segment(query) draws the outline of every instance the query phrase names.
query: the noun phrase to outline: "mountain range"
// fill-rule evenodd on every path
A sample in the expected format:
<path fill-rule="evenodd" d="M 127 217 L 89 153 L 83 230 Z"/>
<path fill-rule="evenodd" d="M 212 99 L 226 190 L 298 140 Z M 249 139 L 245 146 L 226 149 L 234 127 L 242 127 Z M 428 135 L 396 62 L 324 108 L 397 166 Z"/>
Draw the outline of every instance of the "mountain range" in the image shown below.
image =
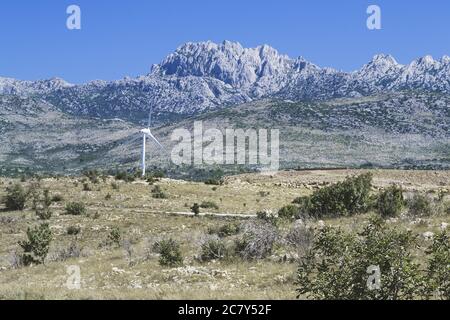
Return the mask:
<path fill-rule="evenodd" d="M 386 167 L 450 169 L 450 58 L 446 56 L 436 60 L 429 56 L 417 59 L 407 65 L 401 65 L 390 55 L 377 55 L 359 70 L 352 72 L 344 72 L 329 68 L 322 68 L 302 58 L 293 59 L 266 45 L 248 49 L 235 42 L 226 41 L 221 44 L 206 42 L 184 44 L 158 64 L 153 66 L 147 75 L 114 81 L 95 81 L 76 86 L 58 78 L 36 81 L 24 81 L 0 77 L 0 174 L 13 174 L 36 171 L 69 173 L 88 168 L 113 169 L 117 167 L 137 168 L 139 163 L 140 142 L 138 133 L 147 119 L 150 107 L 155 108 L 155 134 L 169 151 L 173 143 L 170 139 L 171 132 L 178 127 L 191 128 L 195 120 L 203 120 L 205 128 L 280 128 L 280 159 L 282 168 L 353 167 L 369 166 Z M 169 168 L 175 174 L 193 176 L 190 168 L 171 168 L 167 156 L 151 150 L 150 165 Z"/>
<path fill-rule="evenodd" d="M 0 78 L 0 94 L 8 94 L 38 97 L 64 111 L 77 116 L 117 117 L 137 123 L 145 118 L 151 105 L 161 115 L 160 119 L 171 119 L 180 115 L 191 115 L 196 113 L 267 98 L 297 101 L 306 100 L 324 100 L 346 97 L 350 98 L 367 96 L 381 93 L 411 90 L 422 90 L 450 94 L 450 57 L 445 56 L 436 61 L 430 56 L 426 56 L 413 61 L 407 65 L 401 65 L 392 56 L 381 54 L 376 56 L 359 70 L 352 72 L 344 72 L 329 68 L 322 68 L 300 57 L 293 59 L 279 53 L 272 47 L 265 45 L 254 48 L 244 48 L 237 42 L 224 41 L 221 45 L 211 42 L 187 43 L 181 46 L 173 53 L 169 55 L 159 64 L 152 66 L 151 72 L 146 75 L 114 81 L 95 81 L 79 85 L 73 85 L 59 78 L 36 81 L 23 81 L 5 78 Z"/>

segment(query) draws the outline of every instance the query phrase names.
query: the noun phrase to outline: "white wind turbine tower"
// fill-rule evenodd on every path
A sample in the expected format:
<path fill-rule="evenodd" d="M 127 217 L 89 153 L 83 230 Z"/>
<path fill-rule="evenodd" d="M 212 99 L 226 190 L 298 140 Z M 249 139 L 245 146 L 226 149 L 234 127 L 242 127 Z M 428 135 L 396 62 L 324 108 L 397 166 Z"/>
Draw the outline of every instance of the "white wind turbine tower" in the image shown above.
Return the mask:
<path fill-rule="evenodd" d="M 142 164 L 142 176 L 145 177 L 146 171 L 146 143 L 147 137 L 154 141 L 160 148 L 164 149 L 164 148 L 161 144 L 155 137 L 152 133 L 150 127 L 151 129 L 152 121 L 152 115 L 153 107 L 151 107 L 149 115 L 148 127 L 144 129 L 143 129 L 139 132 L 142 133 L 143 138 L 142 151 L 141 166 Z"/>

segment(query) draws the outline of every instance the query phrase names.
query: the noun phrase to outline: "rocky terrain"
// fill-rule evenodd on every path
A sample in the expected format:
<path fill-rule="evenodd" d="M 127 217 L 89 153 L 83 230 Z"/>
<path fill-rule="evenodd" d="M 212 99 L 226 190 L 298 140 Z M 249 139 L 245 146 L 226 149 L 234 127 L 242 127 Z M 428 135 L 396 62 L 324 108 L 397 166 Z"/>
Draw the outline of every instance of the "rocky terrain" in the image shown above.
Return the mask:
<path fill-rule="evenodd" d="M 450 90 L 450 58 L 446 56 L 436 60 L 429 56 L 422 57 L 406 65 L 400 65 L 392 56 L 380 54 L 359 70 L 350 73 L 327 68 L 322 68 L 300 57 L 294 59 L 278 53 L 274 48 L 265 45 L 254 48 L 244 48 L 238 43 L 226 41 L 221 44 L 216 44 L 211 42 L 187 43 L 181 46 L 159 64 L 153 66 L 150 73 L 136 78 L 127 78 L 116 81 L 95 81 L 80 85 L 72 85 L 60 79 L 45 80 L 34 82 L 0 78 L 0 94 L 36 95 L 66 112 L 79 116 L 118 117 L 137 123 L 146 118 L 146 114 L 151 106 L 161 114 L 160 118 L 168 121 L 179 116 L 267 98 L 273 98 L 295 100 L 327 100 L 331 98 L 350 97 L 358 97 L 402 90 L 423 90 L 448 94 Z"/>

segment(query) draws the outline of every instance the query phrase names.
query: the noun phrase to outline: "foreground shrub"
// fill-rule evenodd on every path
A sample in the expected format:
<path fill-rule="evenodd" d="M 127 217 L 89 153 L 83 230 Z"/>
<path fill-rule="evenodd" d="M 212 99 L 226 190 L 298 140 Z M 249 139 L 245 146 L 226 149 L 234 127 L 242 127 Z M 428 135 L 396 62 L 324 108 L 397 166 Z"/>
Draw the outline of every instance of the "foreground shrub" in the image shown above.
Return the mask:
<path fill-rule="evenodd" d="M 50 229 L 48 224 L 41 224 L 41 225 L 32 229 L 28 227 L 27 234 L 27 240 L 19 242 L 19 245 L 23 248 L 22 263 L 26 266 L 33 264 L 43 264 L 48 253 L 50 244 L 52 240 L 52 233 Z"/>
<path fill-rule="evenodd" d="M 153 247 L 153 250 L 159 254 L 160 256 L 159 262 L 161 266 L 173 267 L 182 265 L 183 261 L 179 243 L 174 240 L 170 238 L 171 239 L 166 239 L 156 242 Z"/>
<path fill-rule="evenodd" d="M 397 185 L 393 185 L 388 188 L 379 194 L 376 207 L 379 214 L 384 217 L 394 217 L 400 214 L 403 207 L 404 202 L 403 193 L 401 187 L 395 186 Z"/>
<path fill-rule="evenodd" d="M 416 245 L 416 239 L 410 232 L 399 231 L 388 229 L 381 218 L 373 218 L 360 234 L 354 235 L 345 233 L 339 229 L 328 227 L 323 228 L 315 238 L 313 247 L 301 261 L 298 271 L 297 283 L 299 296 L 305 296 L 312 299 L 349 299 L 353 300 L 368 299 L 394 300 L 401 299 L 412 299 L 420 294 L 421 282 L 418 265 L 412 261 L 412 251 Z M 376 284 L 370 276 L 376 274 L 377 268 L 379 272 L 379 287 L 369 286 Z"/>
<path fill-rule="evenodd" d="M 71 202 L 66 205 L 65 210 L 67 215 L 74 215 L 79 216 L 77 215 L 82 215 L 86 214 L 86 208 L 84 204 L 80 202 Z"/>
<path fill-rule="evenodd" d="M 314 192 L 309 200 L 303 199 L 302 202 L 310 217 L 318 218 L 330 216 L 347 216 L 366 212 L 370 204 L 369 197 L 372 184 L 372 174 L 368 173 L 355 177 L 348 177 L 345 181 L 329 186 L 323 188 Z"/>
<path fill-rule="evenodd" d="M 278 217 L 282 219 L 289 220 L 293 220 L 297 217 L 299 212 L 299 208 L 297 206 L 293 205 L 287 205 L 279 210 L 278 213 Z"/>
<path fill-rule="evenodd" d="M 450 300 L 450 236 L 444 231 L 435 236 L 432 244 L 426 253 L 429 258 L 425 278 L 424 297 L 434 299 Z"/>
<path fill-rule="evenodd" d="M 222 240 L 218 239 L 207 239 L 201 246 L 201 252 L 200 259 L 203 261 L 220 260 L 225 258 L 228 256 L 227 251 L 225 244 Z"/>
<path fill-rule="evenodd" d="M 432 215 L 433 211 L 433 207 L 432 200 L 428 197 L 426 195 L 418 194 L 414 194 L 413 198 L 407 201 L 408 211 L 409 214 L 415 216 L 428 216 Z"/>
<path fill-rule="evenodd" d="M 5 205 L 7 210 L 14 211 L 20 211 L 24 210 L 27 199 L 27 194 L 23 187 L 20 184 L 16 184 L 11 187 L 8 187 L 6 191 L 6 195 L 3 200 L 4 205 Z"/>

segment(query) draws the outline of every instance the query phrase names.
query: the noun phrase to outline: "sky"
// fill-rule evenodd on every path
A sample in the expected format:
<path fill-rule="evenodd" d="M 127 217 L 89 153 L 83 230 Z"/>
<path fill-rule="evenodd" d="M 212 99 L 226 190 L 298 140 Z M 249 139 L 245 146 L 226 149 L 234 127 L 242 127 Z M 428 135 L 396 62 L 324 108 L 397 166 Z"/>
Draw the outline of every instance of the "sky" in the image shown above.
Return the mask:
<path fill-rule="evenodd" d="M 294 58 L 301 56 L 320 66 L 352 71 L 359 68 L 378 53 L 390 53 L 401 63 L 406 64 L 419 57 L 429 54 L 436 58 L 450 54 L 450 0 L 404 0 L 275 0 L 271 1 L 259 0 L 73 0 L 1 0 L 0 5 L 0 76 L 28 80 L 33 80 L 59 77 L 73 83 L 82 83 L 97 79 L 108 80 L 120 79 L 126 76 L 132 77 L 149 73 L 152 65 L 158 63 L 182 44 L 189 41 L 237 41 L 246 47 L 253 47 L 263 44 L 267 44 Z M 81 8 L 81 30 L 70 30 L 66 27 L 67 7 L 74 4 Z M 367 7 L 372 4 L 381 7 L 381 30 L 369 30 L 366 25 L 367 17 Z"/>

